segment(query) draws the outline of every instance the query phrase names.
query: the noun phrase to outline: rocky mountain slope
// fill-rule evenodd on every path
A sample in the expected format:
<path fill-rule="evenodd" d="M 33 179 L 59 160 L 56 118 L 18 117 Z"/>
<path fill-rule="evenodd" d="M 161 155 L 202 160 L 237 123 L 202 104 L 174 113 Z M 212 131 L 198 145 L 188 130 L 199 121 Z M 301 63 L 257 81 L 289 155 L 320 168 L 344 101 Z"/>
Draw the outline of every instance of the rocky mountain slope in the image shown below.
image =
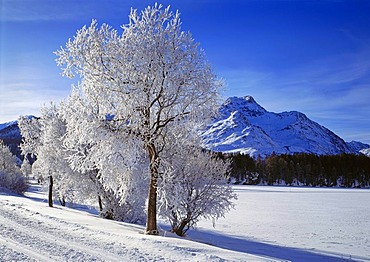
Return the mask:
<path fill-rule="evenodd" d="M 226 152 L 230 153 L 234 152 L 238 152 L 255 157 L 259 155 L 264 157 L 273 153 L 280 154 L 305 153 L 312 153 L 320 155 L 324 155 L 346 153 L 358 153 L 361 151 L 366 152 L 365 148 L 370 148 L 369 145 L 358 142 L 353 142 L 347 143 L 341 138 L 328 129 L 311 120 L 304 114 L 296 111 L 277 113 L 269 112 L 261 106 L 250 96 L 243 97 L 231 97 L 222 105 L 219 111 L 219 115 L 202 135 L 205 147 L 214 151 Z"/>

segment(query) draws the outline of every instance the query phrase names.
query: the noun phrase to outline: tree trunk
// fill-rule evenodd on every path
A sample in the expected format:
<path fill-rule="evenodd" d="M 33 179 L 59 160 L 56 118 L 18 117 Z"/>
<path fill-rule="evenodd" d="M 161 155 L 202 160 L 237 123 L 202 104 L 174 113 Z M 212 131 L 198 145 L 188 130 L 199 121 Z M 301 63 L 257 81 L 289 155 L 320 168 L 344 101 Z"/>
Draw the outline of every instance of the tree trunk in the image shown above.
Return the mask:
<path fill-rule="evenodd" d="M 150 161 L 150 183 L 149 187 L 148 206 L 146 230 L 146 234 L 153 235 L 158 235 L 159 233 L 157 227 L 156 213 L 157 213 L 156 207 L 157 203 L 157 196 L 158 174 L 158 168 L 159 158 L 154 144 L 152 143 L 148 145 L 148 149 Z"/>
<path fill-rule="evenodd" d="M 189 220 L 188 219 L 184 219 L 184 221 L 183 219 L 180 225 L 176 230 L 175 228 L 175 233 L 179 236 L 184 236 L 185 234 L 184 230 L 185 226 L 189 223 Z"/>
<path fill-rule="evenodd" d="M 49 207 L 53 207 L 52 191 L 53 187 L 53 178 L 50 174 L 49 179 L 49 190 L 48 201 Z"/>
<path fill-rule="evenodd" d="M 100 195 L 98 195 L 98 201 L 100 213 L 103 211 L 103 207 L 102 200 Z"/>
<path fill-rule="evenodd" d="M 66 204 L 65 197 L 63 196 L 59 198 L 59 201 L 62 206 L 66 206 Z"/>

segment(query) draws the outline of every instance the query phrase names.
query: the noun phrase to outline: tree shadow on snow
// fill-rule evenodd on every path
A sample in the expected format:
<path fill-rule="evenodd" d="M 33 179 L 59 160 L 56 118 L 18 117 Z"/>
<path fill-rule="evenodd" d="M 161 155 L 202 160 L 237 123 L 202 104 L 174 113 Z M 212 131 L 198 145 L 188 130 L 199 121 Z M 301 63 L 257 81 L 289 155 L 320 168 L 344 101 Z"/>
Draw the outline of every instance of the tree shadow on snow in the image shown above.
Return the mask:
<path fill-rule="evenodd" d="M 274 259 L 290 261 L 320 261 L 324 262 L 345 261 L 368 261 L 368 258 L 353 256 L 346 254 L 334 253 L 312 249 L 304 249 L 280 246 L 268 243 L 259 242 L 250 239 L 227 235 L 219 234 L 215 232 L 197 230 L 193 230 L 188 235 L 189 239 L 195 241 L 226 249 L 249 254 L 265 257 L 272 260 Z"/>
<path fill-rule="evenodd" d="M 29 186 L 27 190 L 24 195 L 15 193 L 9 190 L 2 188 L 0 188 L 0 195 L 10 195 L 16 197 L 24 198 L 37 202 L 43 203 L 48 206 L 48 193 L 47 191 L 42 185 L 38 184 L 36 180 L 30 180 L 29 182 L 28 180 Z M 87 205 L 69 202 L 66 202 L 66 206 L 64 207 L 70 208 L 74 210 L 82 211 L 90 214 L 91 215 L 98 216 L 99 214 L 98 210 L 94 207 Z M 62 207 L 61 203 L 54 199 L 53 200 L 53 208 L 62 208 Z"/>

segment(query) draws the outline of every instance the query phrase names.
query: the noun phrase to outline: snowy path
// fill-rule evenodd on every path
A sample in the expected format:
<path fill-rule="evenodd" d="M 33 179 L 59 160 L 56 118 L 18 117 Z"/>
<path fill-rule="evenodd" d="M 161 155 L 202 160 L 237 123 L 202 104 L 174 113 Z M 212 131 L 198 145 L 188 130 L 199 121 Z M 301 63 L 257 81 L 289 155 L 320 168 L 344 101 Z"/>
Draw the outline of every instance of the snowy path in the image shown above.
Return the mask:
<path fill-rule="evenodd" d="M 169 233 L 166 237 L 161 236 L 157 237 L 142 235 L 144 227 L 106 220 L 84 212 L 62 207 L 49 208 L 46 203 L 28 198 L 3 194 L 0 193 L 0 261 L 276 261 L 260 256 L 249 255 L 245 253 L 231 251 L 178 238 Z"/>
<path fill-rule="evenodd" d="M 70 260 L 79 260 L 86 259 L 92 261 L 99 261 L 103 260 L 116 261 L 120 261 L 125 254 L 121 252 L 118 254 L 111 253 L 111 250 L 98 248 L 100 243 L 87 238 L 86 235 L 91 234 L 90 230 L 79 225 L 71 223 L 66 223 L 65 221 L 46 215 L 42 215 L 38 212 L 32 211 L 21 206 L 16 206 L 8 201 L 4 202 L 1 208 L 0 219 L 2 223 L 0 226 L 0 233 L 3 240 L 2 244 L 15 251 L 36 259 L 38 261 L 48 261 L 52 260 L 56 261 L 60 258 Z M 124 251 L 125 247 L 120 250 Z M 67 232 L 64 228 L 68 228 Z"/>

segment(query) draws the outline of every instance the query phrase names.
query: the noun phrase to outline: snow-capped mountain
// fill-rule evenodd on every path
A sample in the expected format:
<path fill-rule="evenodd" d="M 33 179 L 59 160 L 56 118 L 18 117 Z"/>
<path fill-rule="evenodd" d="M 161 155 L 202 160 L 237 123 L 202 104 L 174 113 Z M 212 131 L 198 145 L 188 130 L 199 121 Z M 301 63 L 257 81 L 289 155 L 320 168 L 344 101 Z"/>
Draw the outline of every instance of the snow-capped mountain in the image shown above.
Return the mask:
<path fill-rule="evenodd" d="M 6 143 L 14 141 L 20 141 L 22 138 L 20 130 L 18 126 L 18 122 L 17 120 L 9 122 L 0 124 L 0 140 L 3 140 L 5 144 Z M 35 116 L 31 115 L 27 116 L 29 119 L 36 118 Z"/>
<path fill-rule="evenodd" d="M 370 146 L 361 142 L 355 141 L 350 141 L 352 142 L 347 142 L 347 144 L 353 152 L 358 152 L 364 149 L 370 149 Z"/>
<path fill-rule="evenodd" d="M 328 129 L 309 119 L 302 113 L 294 111 L 290 112 L 277 113 L 269 112 L 261 106 L 250 96 L 243 97 L 234 97 L 228 98 L 220 108 L 219 115 L 207 129 L 202 134 L 204 147 L 214 151 L 229 153 L 238 152 L 255 157 L 259 155 L 263 157 L 274 153 L 279 154 L 304 152 L 324 155 L 346 153 L 360 153 L 370 156 L 370 145 L 355 141 L 347 143 L 338 136 Z M 13 121 L 4 124 L 0 124 L 0 139 L 11 148 L 11 151 L 18 156 L 20 156 L 19 144 L 21 140 L 21 136 L 17 121 Z M 31 119 L 35 116 L 29 116 Z"/>
<path fill-rule="evenodd" d="M 359 150 L 359 152 L 365 155 L 370 157 L 370 147 L 368 148 L 366 148 Z"/>
<path fill-rule="evenodd" d="M 0 124 L 0 140 L 1 140 L 9 147 L 11 152 L 19 158 L 21 157 L 21 154 L 19 146 L 20 143 L 22 138 L 21 135 L 18 125 L 18 121 L 11 121 L 13 122 L 3 123 L 5 124 Z"/>
<path fill-rule="evenodd" d="M 21 135 L 19 130 L 17 121 L 11 121 L 13 122 L 3 123 L 5 124 L 0 124 L 0 139 L 6 140 L 11 139 L 9 140 L 20 139 L 21 137 Z"/>
<path fill-rule="evenodd" d="M 311 120 L 304 114 L 296 111 L 277 113 L 269 112 L 261 106 L 250 96 L 228 98 L 219 111 L 219 115 L 202 135 L 205 147 L 214 151 L 227 152 L 238 152 L 255 157 L 259 155 L 263 157 L 274 153 L 278 154 L 305 153 L 312 153 L 320 155 L 328 155 L 344 153 L 359 153 L 359 151 L 370 147 L 369 145 L 358 142 L 347 143 L 338 136 L 328 129 Z"/>
<path fill-rule="evenodd" d="M 17 124 L 17 121 L 13 121 L 9 122 L 0 124 L 0 131 L 6 128 L 15 124 Z"/>

